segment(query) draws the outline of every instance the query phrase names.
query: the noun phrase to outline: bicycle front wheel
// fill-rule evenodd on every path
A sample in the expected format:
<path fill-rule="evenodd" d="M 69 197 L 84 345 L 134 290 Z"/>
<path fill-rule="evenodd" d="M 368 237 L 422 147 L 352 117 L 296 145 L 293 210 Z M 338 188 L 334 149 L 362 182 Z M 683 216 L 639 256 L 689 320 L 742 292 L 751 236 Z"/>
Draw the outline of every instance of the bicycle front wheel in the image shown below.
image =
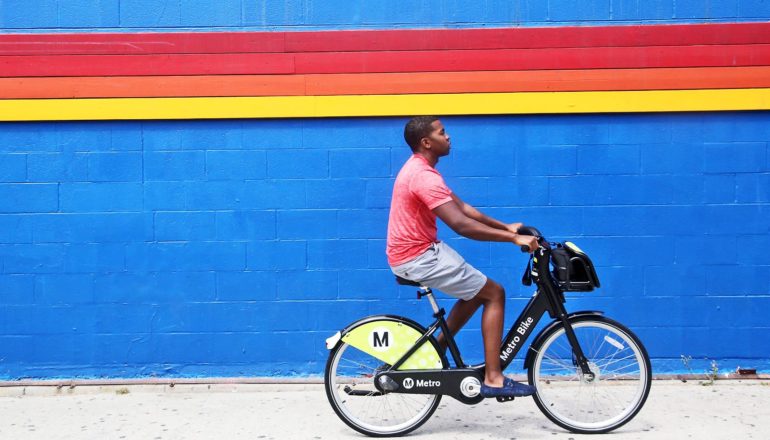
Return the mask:
<path fill-rule="evenodd" d="M 651 368 L 648 354 L 640 341 L 631 331 L 621 324 L 602 316 L 576 317 L 570 321 L 580 346 L 588 360 L 592 375 L 585 375 L 577 363 L 563 326 L 557 327 L 545 334 L 539 347 L 533 347 L 536 353 L 533 363 L 528 373 L 530 383 L 536 387 L 535 402 L 544 414 L 557 425 L 575 433 L 604 433 L 618 428 L 633 418 L 645 404 L 651 385 Z"/>
<path fill-rule="evenodd" d="M 382 370 L 391 367 L 380 359 L 348 343 L 343 339 L 333 348 L 328 360 L 325 372 L 325 387 L 328 399 L 337 415 L 350 427 L 366 435 L 377 437 L 401 436 L 412 431 L 428 420 L 440 403 L 441 395 L 419 394 L 382 393 L 374 386 L 374 376 Z M 423 350 L 437 355 L 440 351 L 435 339 L 431 337 L 425 343 Z M 390 319 L 399 326 L 413 328 L 409 322 Z M 414 334 L 419 335 L 424 329 L 414 328 Z M 440 365 L 442 360 L 437 359 Z"/>

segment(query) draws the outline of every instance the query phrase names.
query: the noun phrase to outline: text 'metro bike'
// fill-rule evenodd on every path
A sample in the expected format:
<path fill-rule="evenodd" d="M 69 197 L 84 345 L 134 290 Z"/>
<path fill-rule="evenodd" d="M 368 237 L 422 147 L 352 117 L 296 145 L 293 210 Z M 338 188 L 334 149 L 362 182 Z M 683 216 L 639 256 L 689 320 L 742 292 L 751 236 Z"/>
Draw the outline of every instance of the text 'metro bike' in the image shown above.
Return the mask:
<path fill-rule="evenodd" d="M 576 433 L 604 433 L 618 428 L 633 418 L 645 404 L 651 385 L 651 369 L 649 357 L 642 343 L 628 328 L 596 311 L 566 312 L 564 291 L 590 291 L 600 285 L 590 258 L 571 242 L 548 243 L 534 227 L 523 227 L 518 233 L 537 236 L 540 246 L 534 253 L 522 280 L 527 285 L 536 284 L 537 290 L 502 341 L 500 357 L 504 371 L 522 348 L 542 317 L 547 313 L 552 321 L 537 334 L 526 353 L 524 364 L 530 385 L 536 388 L 535 402 L 545 416 L 561 427 Z M 405 434 L 419 427 L 433 414 L 444 394 L 466 404 L 475 404 L 483 400 L 480 389 L 484 376 L 484 365 L 466 365 L 445 321 L 445 311 L 438 307 L 430 288 L 399 278 L 398 283 L 419 286 L 418 297 L 427 297 L 433 309 L 435 321 L 427 329 L 411 319 L 390 315 L 370 316 L 354 322 L 327 340 L 327 348 L 331 349 L 325 371 L 325 388 L 329 402 L 339 417 L 353 429 L 371 436 L 396 436 Z M 452 367 L 433 335 L 439 329 L 446 335 L 447 347 L 454 363 Z M 502 402 L 514 399 L 497 397 Z"/>

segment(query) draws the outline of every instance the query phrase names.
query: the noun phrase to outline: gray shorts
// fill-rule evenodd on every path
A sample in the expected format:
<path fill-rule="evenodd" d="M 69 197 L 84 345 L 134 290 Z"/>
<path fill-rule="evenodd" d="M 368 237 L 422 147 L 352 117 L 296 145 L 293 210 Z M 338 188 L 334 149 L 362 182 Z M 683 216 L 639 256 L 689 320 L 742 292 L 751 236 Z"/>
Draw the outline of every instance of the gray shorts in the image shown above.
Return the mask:
<path fill-rule="evenodd" d="M 487 278 L 484 274 L 466 262 L 460 255 L 444 242 L 439 242 L 431 245 L 425 252 L 414 259 L 400 265 L 391 267 L 393 273 L 403 278 L 420 283 L 433 289 L 437 289 L 449 295 L 466 301 L 472 299 L 486 284 Z"/>

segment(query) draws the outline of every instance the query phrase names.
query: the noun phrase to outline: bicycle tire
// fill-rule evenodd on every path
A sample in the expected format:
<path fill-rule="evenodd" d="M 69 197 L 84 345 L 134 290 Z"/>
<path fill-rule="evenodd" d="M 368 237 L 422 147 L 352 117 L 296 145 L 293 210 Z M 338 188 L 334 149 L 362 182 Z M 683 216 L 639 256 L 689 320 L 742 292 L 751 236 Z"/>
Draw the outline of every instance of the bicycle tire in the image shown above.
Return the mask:
<path fill-rule="evenodd" d="M 605 433 L 618 428 L 631 420 L 642 408 L 648 396 L 651 385 L 651 367 L 649 357 L 640 340 L 624 325 L 603 316 L 582 316 L 573 318 L 570 322 L 591 369 L 595 375 L 593 379 L 584 375 L 576 362 L 562 324 L 553 328 L 539 340 L 538 346 L 532 348 L 536 354 L 528 372 L 529 383 L 537 389 L 534 399 L 540 410 L 554 423 L 574 433 Z"/>
<path fill-rule="evenodd" d="M 418 428 L 428 420 L 441 402 L 441 394 L 427 395 L 392 393 L 383 394 L 378 392 L 374 385 L 374 376 L 378 367 L 382 366 L 382 361 L 340 340 L 331 351 L 325 368 L 324 383 L 327 397 L 333 409 L 340 419 L 356 431 L 371 437 L 391 437 L 404 435 Z M 396 317 L 383 317 L 384 320 L 393 321 L 412 328 L 421 334 L 427 331 L 414 322 Z M 431 337 L 427 340 L 432 344 L 437 353 L 441 353 L 436 339 Z M 352 383 L 356 389 L 355 394 L 345 390 Z M 446 368 L 446 361 L 441 357 L 442 368 Z M 362 390 L 369 393 L 364 395 Z"/>

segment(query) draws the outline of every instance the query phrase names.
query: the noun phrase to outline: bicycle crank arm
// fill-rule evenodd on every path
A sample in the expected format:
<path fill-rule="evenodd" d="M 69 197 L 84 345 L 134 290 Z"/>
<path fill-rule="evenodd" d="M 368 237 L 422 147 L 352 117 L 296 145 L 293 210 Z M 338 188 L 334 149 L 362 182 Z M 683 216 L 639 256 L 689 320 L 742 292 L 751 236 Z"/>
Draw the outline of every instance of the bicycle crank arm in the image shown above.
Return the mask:
<path fill-rule="evenodd" d="M 424 394 L 440 394 L 449 396 L 467 404 L 474 404 L 484 400 L 480 393 L 480 389 L 483 382 L 483 376 L 479 370 L 468 368 L 462 369 L 436 370 L 409 370 L 384 372 L 377 375 L 374 382 L 377 389 L 385 393 Z M 382 388 L 384 384 L 388 384 L 387 389 Z"/>

